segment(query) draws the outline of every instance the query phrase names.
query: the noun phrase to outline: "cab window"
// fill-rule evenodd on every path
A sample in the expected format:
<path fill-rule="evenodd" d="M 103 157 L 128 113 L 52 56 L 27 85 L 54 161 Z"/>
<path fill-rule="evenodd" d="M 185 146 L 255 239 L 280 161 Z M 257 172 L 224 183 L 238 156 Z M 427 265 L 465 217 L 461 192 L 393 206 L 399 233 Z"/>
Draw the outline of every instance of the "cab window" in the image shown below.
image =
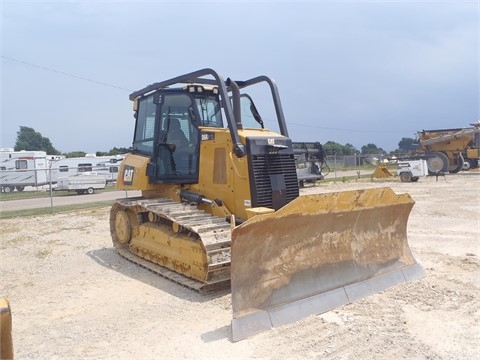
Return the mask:
<path fill-rule="evenodd" d="M 208 96 L 196 97 L 195 101 L 200 118 L 200 126 L 213 127 L 223 127 L 223 125 L 221 113 L 221 109 L 218 98 L 214 96 L 210 96 L 206 95 Z"/>
<path fill-rule="evenodd" d="M 244 128 L 264 128 L 263 122 L 250 96 L 246 94 L 242 94 L 240 97 L 241 119 L 242 124 Z"/>
<path fill-rule="evenodd" d="M 156 106 L 153 102 L 153 96 L 149 96 L 149 97 L 139 100 L 136 123 L 135 136 L 133 146 L 133 148 L 142 153 L 149 154 L 149 155 L 153 154 L 154 148 L 155 122 L 155 110 Z"/>

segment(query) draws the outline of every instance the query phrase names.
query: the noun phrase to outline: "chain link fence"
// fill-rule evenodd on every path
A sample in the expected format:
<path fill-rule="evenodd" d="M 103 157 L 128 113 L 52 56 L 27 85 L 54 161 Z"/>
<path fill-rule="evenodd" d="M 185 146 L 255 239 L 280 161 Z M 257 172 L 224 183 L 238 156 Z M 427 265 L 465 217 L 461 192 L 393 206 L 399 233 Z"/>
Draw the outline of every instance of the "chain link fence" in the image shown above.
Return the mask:
<path fill-rule="evenodd" d="M 107 166 L 97 167 L 86 164 L 75 167 L 52 167 L 45 169 L 18 169 L 12 170 L 0 169 L 0 183 L 1 187 L 0 202 L 0 212 L 4 214 L 13 212 L 17 215 L 22 215 L 21 212 L 30 213 L 29 211 L 35 209 L 50 209 L 53 213 L 55 208 L 68 206 L 72 207 L 95 203 L 103 203 L 108 204 L 118 198 L 136 196 L 140 196 L 140 191 L 119 191 L 115 189 L 115 184 L 118 173 L 118 166 Z M 377 162 L 382 160 L 382 154 L 367 157 L 360 155 L 343 156 L 339 155 L 331 155 L 327 156 L 328 173 L 324 174 L 326 181 L 346 177 L 360 177 L 373 173 Z M 100 183 L 93 183 L 99 179 Z"/>
<path fill-rule="evenodd" d="M 22 215 L 22 213 L 30 213 L 35 209 L 50 209 L 53 213 L 55 208 L 64 207 L 76 208 L 95 203 L 99 205 L 113 203 L 114 199 L 125 197 L 138 196 L 140 192 L 132 191 L 119 191 L 114 188 L 119 168 L 111 166 L 107 167 L 79 166 L 66 168 L 30 169 L 0 170 L 0 184 L 1 188 L 0 201 L 0 211 L 3 216 L 12 215 Z"/>
<path fill-rule="evenodd" d="M 362 155 L 358 154 L 356 155 L 327 155 L 326 158 L 327 169 L 328 173 L 325 173 L 325 180 L 336 179 L 340 177 L 360 177 L 370 175 L 373 173 L 377 165 L 381 162 L 390 161 L 382 154 Z"/>

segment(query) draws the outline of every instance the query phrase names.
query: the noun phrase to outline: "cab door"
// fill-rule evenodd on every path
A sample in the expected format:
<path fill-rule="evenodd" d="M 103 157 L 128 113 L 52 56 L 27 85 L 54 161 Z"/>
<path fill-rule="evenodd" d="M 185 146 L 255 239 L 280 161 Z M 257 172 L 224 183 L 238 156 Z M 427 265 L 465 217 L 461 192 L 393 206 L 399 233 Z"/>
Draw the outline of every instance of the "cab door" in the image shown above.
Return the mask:
<path fill-rule="evenodd" d="M 156 116 L 157 127 L 156 144 L 154 151 L 155 172 L 152 178 L 153 182 L 186 183 L 198 183 L 199 144 L 199 131 L 193 120 L 194 103 L 193 98 L 184 93 L 164 93 L 159 99 L 157 107 L 158 113 Z"/>

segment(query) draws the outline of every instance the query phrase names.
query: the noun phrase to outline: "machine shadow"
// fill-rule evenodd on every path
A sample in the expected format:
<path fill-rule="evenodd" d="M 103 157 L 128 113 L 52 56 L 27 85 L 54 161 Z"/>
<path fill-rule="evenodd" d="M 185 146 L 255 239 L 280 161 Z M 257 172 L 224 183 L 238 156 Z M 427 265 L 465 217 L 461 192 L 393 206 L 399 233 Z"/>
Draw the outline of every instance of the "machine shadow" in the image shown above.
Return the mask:
<path fill-rule="evenodd" d="M 201 338 L 203 342 L 208 343 L 217 341 L 225 339 L 228 339 L 229 342 L 234 343 L 232 337 L 231 328 L 230 324 L 225 326 L 221 327 L 211 331 L 209 331 L 201 335 Z"/>
<path fill-rule="evenodd" d="M 104 248 L 87 252 L 86 255 L 98 264 L 108 269 L 129 277 L 135 280 L 158 289 L 178 298 L 192 302 L 199 303 L 207 302 L 213 299 L 219 298 L 230 294 L 230 288 L 215 291 L 206 293 L 200 293 L 161 276 L 151 271 L 129 261 L 118 254 L 113 247 L 111 248 Z"/>

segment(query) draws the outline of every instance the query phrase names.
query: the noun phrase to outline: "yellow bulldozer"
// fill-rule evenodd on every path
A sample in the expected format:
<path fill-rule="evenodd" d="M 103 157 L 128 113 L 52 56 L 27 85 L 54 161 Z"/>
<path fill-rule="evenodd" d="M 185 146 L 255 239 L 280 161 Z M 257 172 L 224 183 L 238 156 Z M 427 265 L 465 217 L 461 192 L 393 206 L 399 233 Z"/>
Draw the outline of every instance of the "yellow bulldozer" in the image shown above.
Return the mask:
<path fill-rule="evenodd" d="M 408 194 L 397 195 L 389 188 L 384 188 L 300 196 L 292 142 L 289 137 L 277 86 L 268 76 L 260 76 L 242 81 L 226 80 L 213 69 L 203 69 L 150 85 L 129 95 L 134 104 L 135 127 L 132 147 L 120 167 L 116 188 L 127 190 L 141 190 L 141 197 L 120 199 L 111 207 L 110 226 L 113 245 L 122 256 L 178 283 L 203 293 L 231 286 L 233 315 L 232 338 L 236 341 L 270 328 L 295 321 L 309 314 L 324 312 L 402 282 L 420 278 L 424 271 L 413 257 L 407 242 L 406 230 L 408 217 L 414 202 Z M 279 131 L 275 132 L 267 129 L 247 89 L 258 88 L 269 89 Z"/>

